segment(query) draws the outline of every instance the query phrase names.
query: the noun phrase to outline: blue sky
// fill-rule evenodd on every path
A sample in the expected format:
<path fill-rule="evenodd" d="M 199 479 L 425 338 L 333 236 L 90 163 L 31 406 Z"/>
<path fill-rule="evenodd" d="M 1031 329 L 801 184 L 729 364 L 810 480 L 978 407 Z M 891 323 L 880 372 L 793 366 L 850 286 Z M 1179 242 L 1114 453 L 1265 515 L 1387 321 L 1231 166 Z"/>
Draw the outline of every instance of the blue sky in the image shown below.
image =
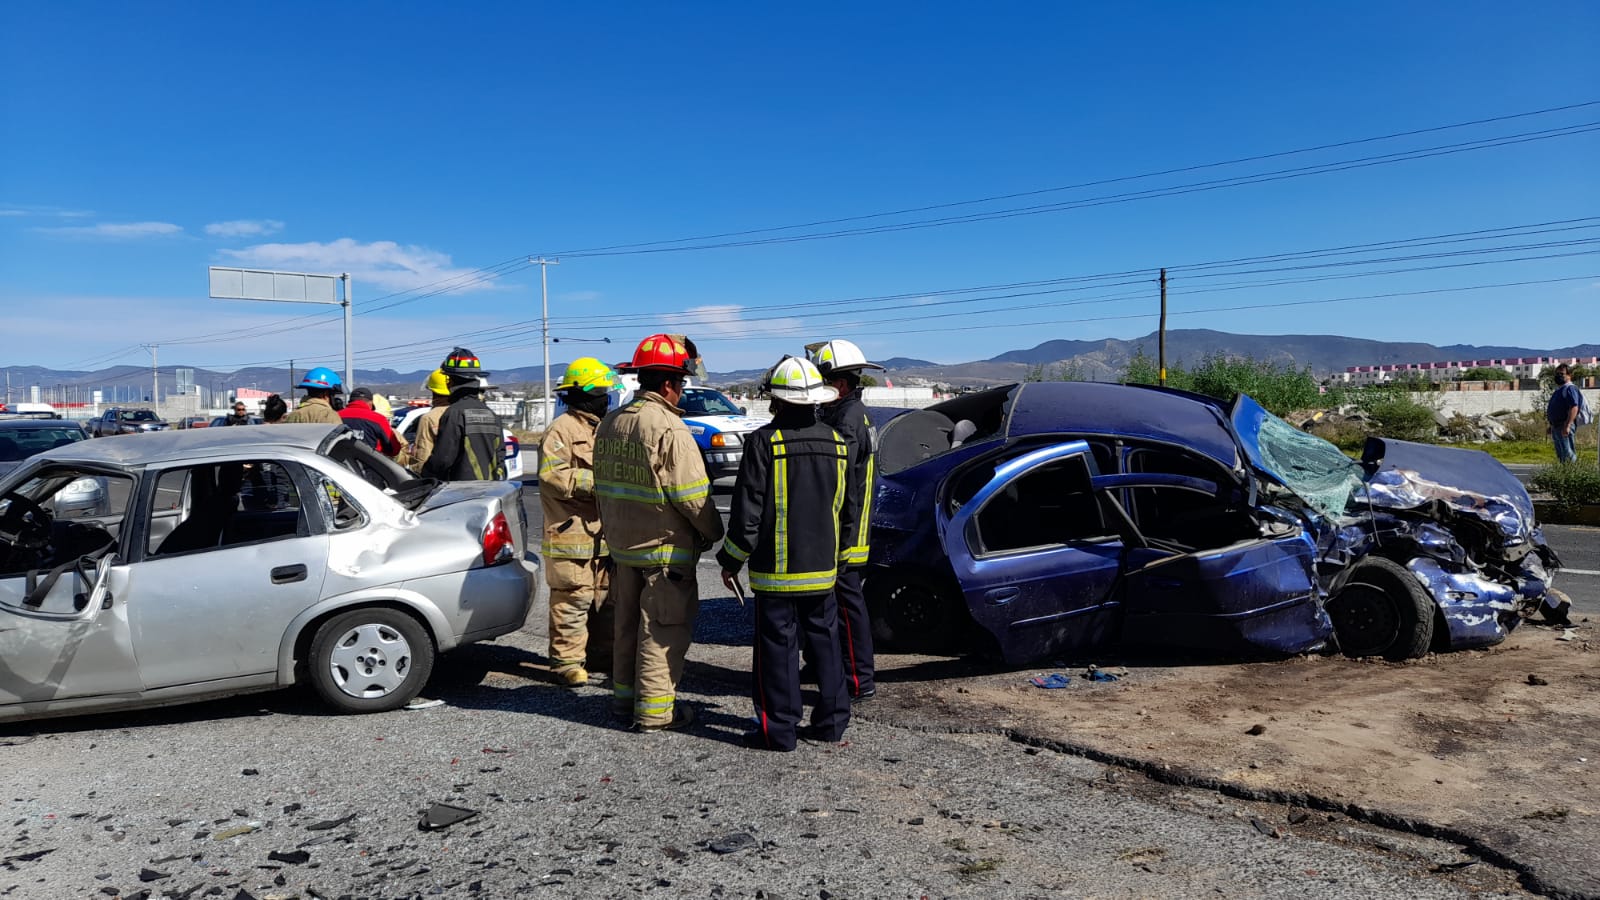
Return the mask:
<path fill-rule="evenodd" d="M 1172 266 L 1169 327 L 1542 347 L 1600 340 L 1600 220 L 1600 184 L 1600 105 L 1222 166 L 922 212 L 750 235 L 757 240 L 991 212 L 999 218 L 825 239 L 603 256 L 575 251 L 865 216 L 1120 178 L 1600 101 L 1600 7 L 1592 3 L 1172 4 L 701 4 L 533 5 L 12 3 L 0 10 L 0 302 L 6 329 L 4 364 L 86 369 L 150 362 L 141 344 L 160 344 L 161 362 L 218 368 L 341 358 L 337 310 L 207 299 L 208 264 L 354 274 L 356 365 L 424 369 L 460 342 L 498 369 L 540 362 L 538 253 L 562 255 L 549 272 L 554 360 L 589 352 L 618 360 L 652 330 L 688 330 L 714 370 L 759 367 L 811 340 L 850 336 L 874 356 L 962 362 L 1053 339 L 1133 338 L 1155 329 L 1157 267 Z M 1552 223 L 1414 247 L 1203 270 L 1200 263 Z M 1499 139 L 1520 143 L 1257 183 L 1265 173 Z M 1016 216 L 1019 207 L 1074 201 L 1077 207 Z M 1195 183 L 1224 177 L 1247 183 L 1194 192 Z M 948 291 L 1053 280 L 1027 288 Z M 1107 199 L 1164 188 L 1183 194 Z"/>

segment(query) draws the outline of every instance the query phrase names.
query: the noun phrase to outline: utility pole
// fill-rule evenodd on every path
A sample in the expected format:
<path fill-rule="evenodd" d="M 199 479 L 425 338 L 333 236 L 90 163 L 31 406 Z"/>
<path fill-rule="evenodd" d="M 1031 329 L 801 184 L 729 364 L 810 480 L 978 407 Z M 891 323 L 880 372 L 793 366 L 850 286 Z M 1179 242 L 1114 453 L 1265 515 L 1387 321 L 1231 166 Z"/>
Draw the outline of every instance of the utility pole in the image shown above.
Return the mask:
<path fill-rule="evenodd" d="M 355 386 L 352 349 L 352 313 L 351 279 L 349 273 L 343 273 L 339 276 L 343 286 L 342 297 L 344 333 L 344 372 L 346 397 Z"/>
<path fill-rule="evenodd" d="M 550 375 L 548 294 L 547 275 L 548 266 L 560 264 L 558 259 L 547 259 L 541 256 L 536 258 L 529 257 L 529 263 L 540 265 L 541 270 L 542 321 L 543 373 L 544 378 L 541 419 L 545 427 L 549 426 L 550 415 L 553 410 Z"/>
<path fill-rule="evenodd" d="M 158 361 L 158 350 L 159 344 L 148 344 L 144 347 L 152 353 L 152 404 L 158 418 L 160 414 L 159 398 Z"/>
<path fill-rule="evenodd" d="M 292 402 L 293 397 L 293 390 L 296 382 L 295 373 L 295 359 L 289 360 L 289 387 L 288 396 Z"/>
<path fill-rule="evenodd" d="M 1167 292 L 1167 275 L 1166 270 L 1163 266 L 1160 270 L 1160 312 L 1158 338 L 1158 382 L 1161 386 L 1165 386 L 1167 381 L 1166 348 Z"/>

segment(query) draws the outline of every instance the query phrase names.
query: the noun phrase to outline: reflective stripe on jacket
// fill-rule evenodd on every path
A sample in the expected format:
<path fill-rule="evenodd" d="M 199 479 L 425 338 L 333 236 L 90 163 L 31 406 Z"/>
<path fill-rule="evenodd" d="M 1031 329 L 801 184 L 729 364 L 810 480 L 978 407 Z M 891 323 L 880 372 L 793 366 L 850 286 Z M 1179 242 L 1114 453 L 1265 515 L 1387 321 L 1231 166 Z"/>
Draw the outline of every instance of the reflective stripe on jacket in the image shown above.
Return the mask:
<path fill-rule="evenodd" d="M 454 399 L 439 421 L 439 430 L 433 450 L 421 467 L 421 475 L 444 480 L 502 480 L 505 476 L 503 432 L 497 416 L 477 397 L 469 394 Z"/>
<path fill-rule="evenodd" d="M 822 420 L 840 433 L 849 448 L 849 482 L 843 512 L 844 541 L 840 562 L 846 565 L 858 566 L 867 564 L 870 547 L 870 524 L 875 481 L 875 457 L 876 433 L 867 416 L 865 405 L 857 395 L 852 395 L 822 408 Z"/>
<path fill-rule="evenodd" d="M 544 522 L 543 553 L 550 558 L 589 559 L 609 554 L 602 533 L 599 509 L 594 492 L 594 440 L 599 418 L 582 410 L 570 409 L 552 423 L 541 441 L 539 455 L 540 496 Z"/>
<path fill-rule="evenodd" d="M 842 436 L 820 421 L 791 428 L 781 419 L 754 432 L 745 442 L 743 460 L 734 493 L 727 534 L 717 558 L 723 569 L 736 572 L 748 560 L 752 590 L 793 595 L 823 593 L 833 589 L 839 564 L 841 536 L 840 512 L 846 495 L 848 448 Z"/>
<path fill-rule="evenodd" d="M 700 451 L 682 419 L 682 412 L 654 392 L 642 391 L 632 402 L 606 415 L 597 429 L 594 454 L 595 492 L 611 558 L 622 565 L 645 567 L 694 564 L 701 550 L 715 544 L 723 535 L 722 521 L 711 499 L 711 490 Z"/>

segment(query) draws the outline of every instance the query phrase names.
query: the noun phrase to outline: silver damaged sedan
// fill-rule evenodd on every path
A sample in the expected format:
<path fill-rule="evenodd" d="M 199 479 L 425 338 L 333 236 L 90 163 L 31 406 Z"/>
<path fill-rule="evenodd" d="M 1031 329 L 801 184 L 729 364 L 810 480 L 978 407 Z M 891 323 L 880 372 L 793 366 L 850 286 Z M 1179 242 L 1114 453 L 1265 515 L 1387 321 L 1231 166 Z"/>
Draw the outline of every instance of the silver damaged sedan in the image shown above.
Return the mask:
<path fill-rule="evenodd" d="M 160 432 L 125 440 L 80 442 L 38 454 L 0 480 L 0 720 L 184 702 L 308 682 L 336 711 L 356 713 L 396 709 L 415 697 L 429 677 L 436 654 L 521 628 L 530 608 L 537 563 L 528 551 L 517 483 L 418 480 L 339 426 L 287 425 Z M 106 486 L 104 514 L 69 518 L 72 487 L 89 477 Z"/>

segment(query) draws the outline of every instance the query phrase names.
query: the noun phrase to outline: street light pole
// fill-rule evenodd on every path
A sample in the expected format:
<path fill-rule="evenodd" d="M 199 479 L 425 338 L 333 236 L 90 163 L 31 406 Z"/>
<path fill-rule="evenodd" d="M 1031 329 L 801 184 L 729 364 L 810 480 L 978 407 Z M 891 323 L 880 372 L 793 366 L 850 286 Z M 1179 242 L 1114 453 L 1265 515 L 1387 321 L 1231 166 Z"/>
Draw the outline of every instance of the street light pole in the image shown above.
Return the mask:
<path fill-rule="evenodd" d="M 543 374 L 543 412 L 541 418 L 544 424 L 548 428 L 553 410 L 551 391 L 549 347 L 549 324 L 547 275 L 548 265 L 559 265 L 559 259 L 529 258 L 529 262 L 541 266 Z"/>
<path fill-rule="evenodd" d="M 355 386 L 353 367 L 352 340 L 352 314 L 351 281 L 349 273 L 342 273 L 340 277 L 343 287 L 342 296 L 344 335 L 344 371 L 346 396 Z"/>

